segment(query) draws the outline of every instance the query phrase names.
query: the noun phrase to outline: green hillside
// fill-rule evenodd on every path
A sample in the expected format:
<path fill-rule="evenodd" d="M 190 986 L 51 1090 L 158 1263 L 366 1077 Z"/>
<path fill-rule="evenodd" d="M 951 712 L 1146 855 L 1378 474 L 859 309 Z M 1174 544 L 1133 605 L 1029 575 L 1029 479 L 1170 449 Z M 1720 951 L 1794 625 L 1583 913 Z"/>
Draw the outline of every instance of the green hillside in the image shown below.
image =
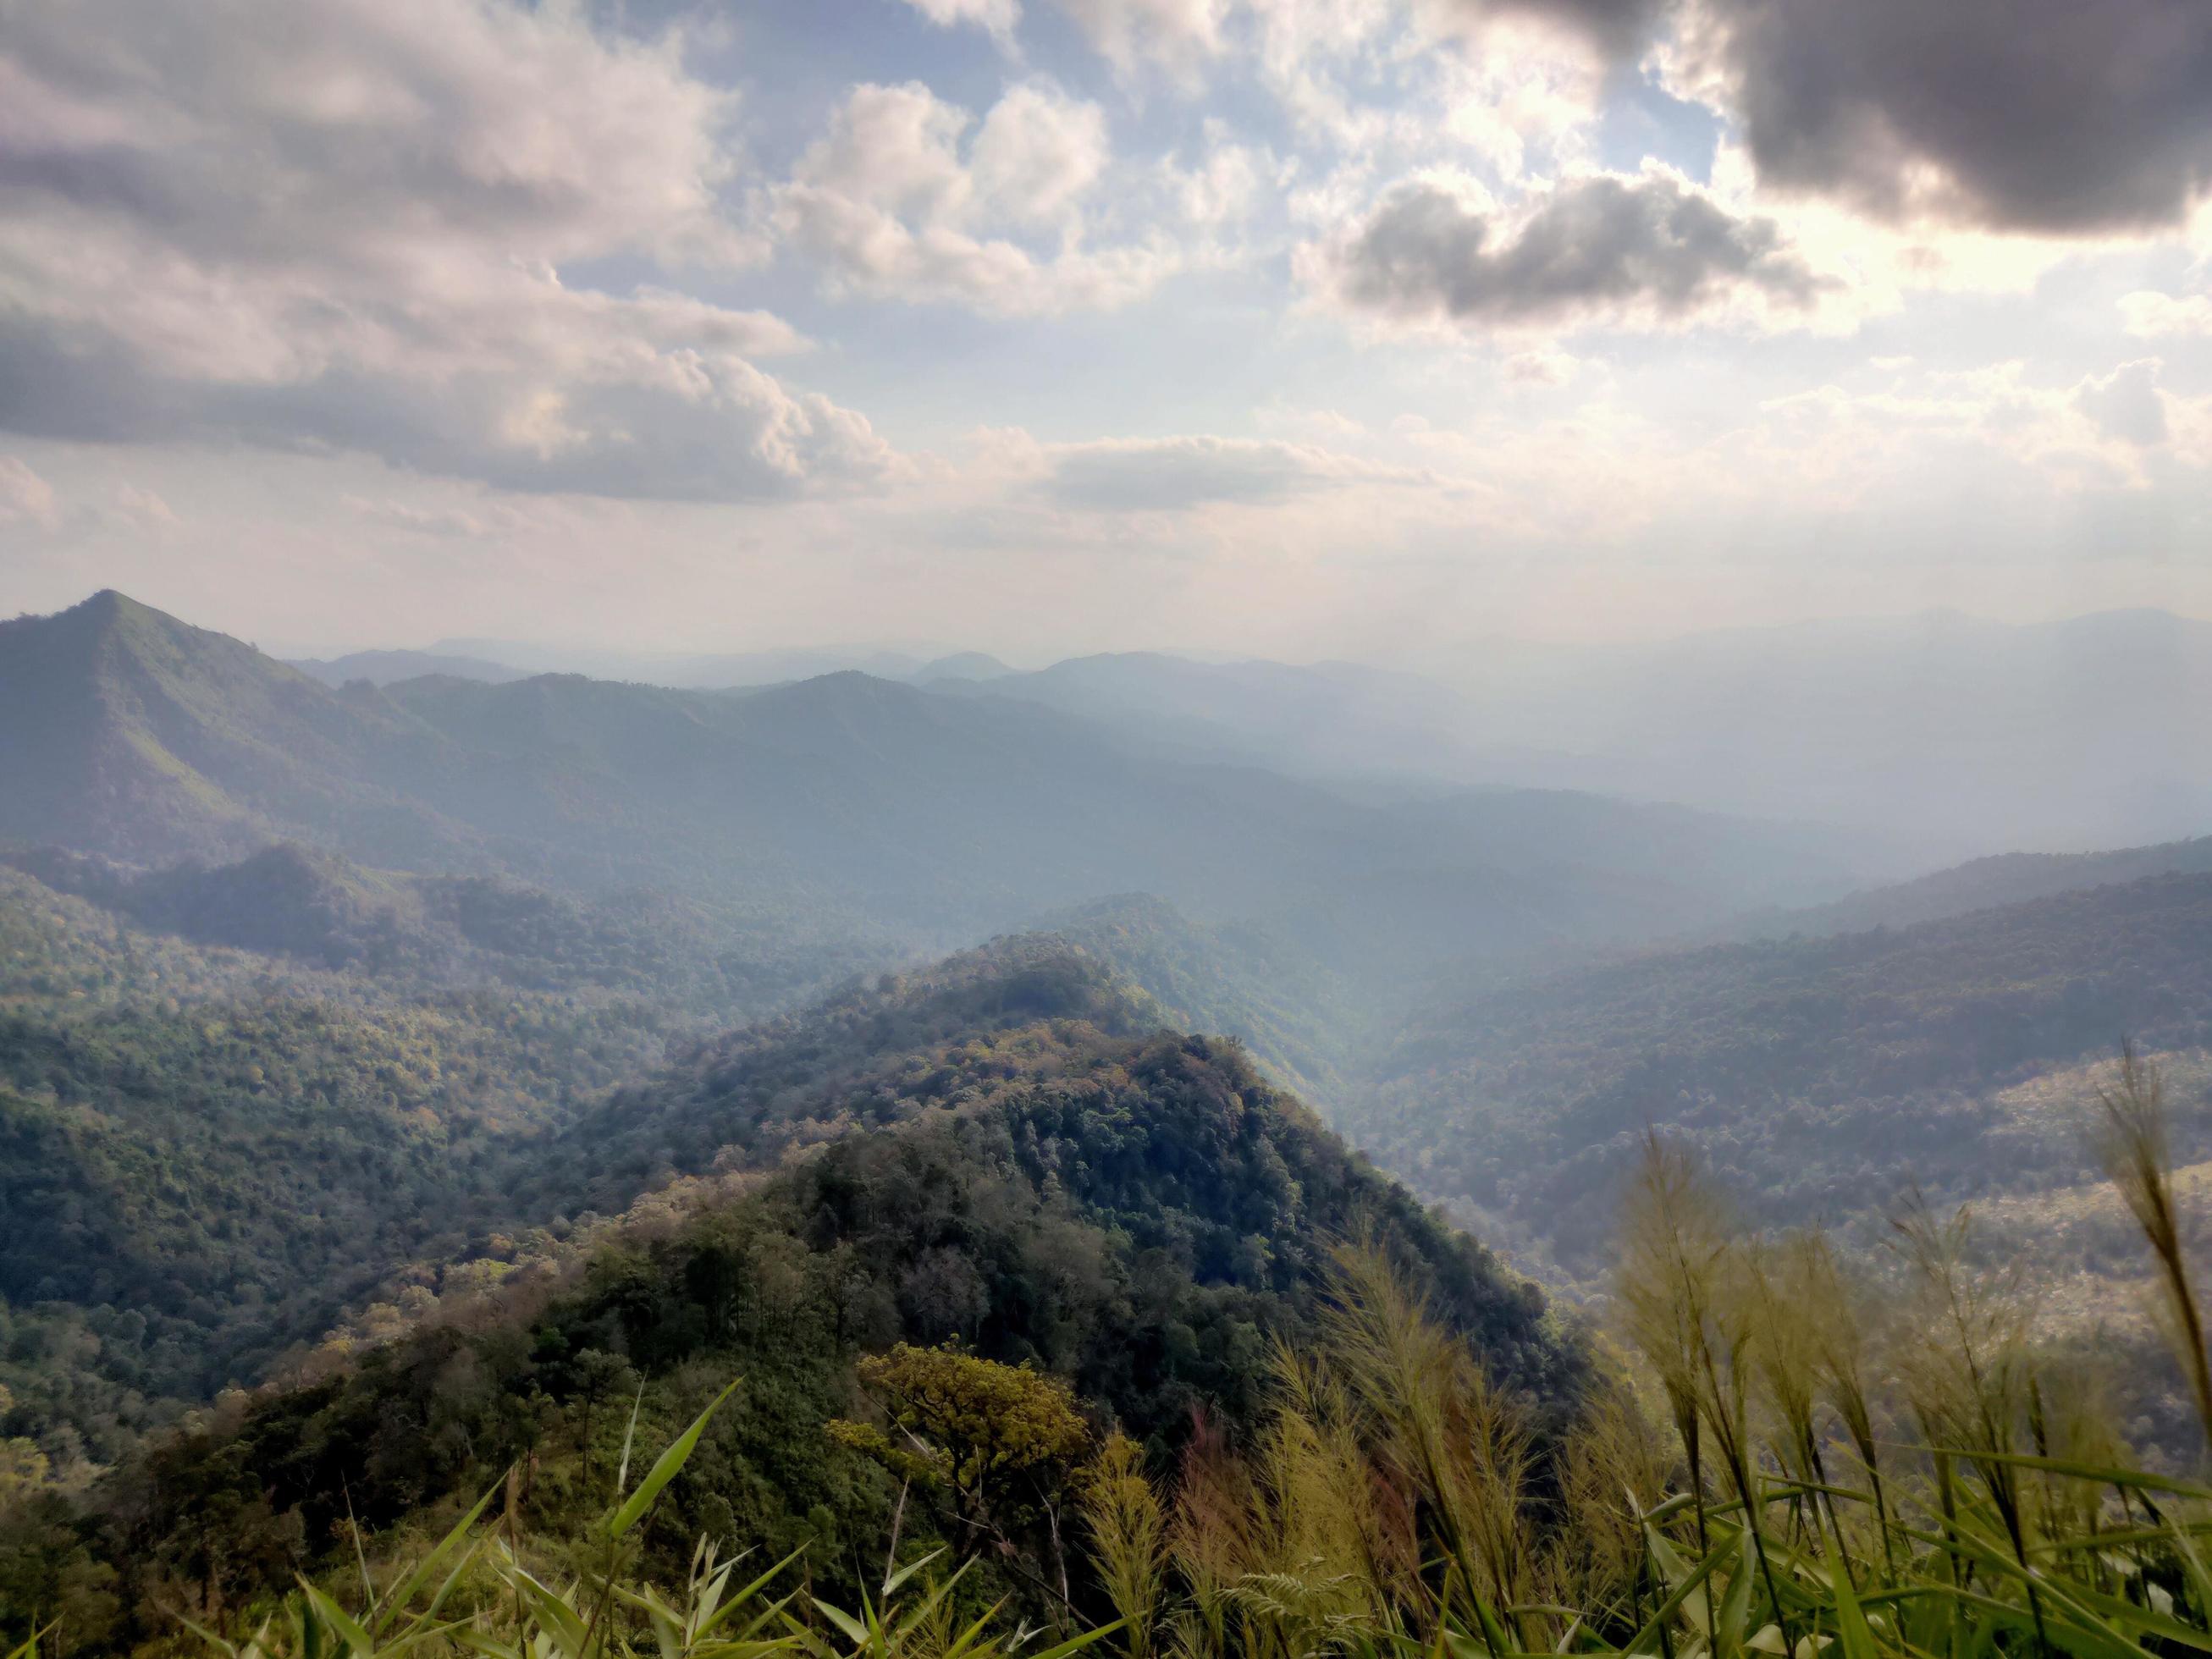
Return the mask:
<path fill-rule="evenodd" d="M 2127 1036 L 2150 1051 L 2187 1055 L 2212 1043 L 2212 876 L 2168 874 L 1904 927 L 1655 955 L 1492 988 L 1431 1007 L 1401 1036 L 1346 1125 L 1353 1138 L 1433 1195 L 1467 1200 L 1583 1273 L 1599 1260 L 1606 1204 L 1647 1124 L 1686 1134 L 1761 1216 L 1844 1221 L 1895 1201 L 1915 1182 L 1938 1199 L 2023 1192 L 2081 1182 L 2090 1169 L 2079 1134 L 2089 1085 L 2077 1078 L 2069 1103 L 2036 1094 L 2036 1080 L 2110 1059 Z M 2212 1102 L 2192 1091 L 2178 1101 L 2185 1151 L 2212 1130 Z"/>
<path fill-rule="evenodd" d="M 605 991 L 551 993 L 392 981 L 139 931 L 105 910 L 0 865 L 0 1380 L 13 1394 L 9 1433 L 56 1436 L 56 1467 L 110 1462 L 143 1432 L 233 1381 L 252 1379 L 290 1346 L 313 1339 L 400 1261 L 461 1247 L 472 1209 L 498 1200 L 496 1152 L 557 1128 L 583 1100 L 656 1064 L 685 1021 L 663 1005 Z"/>
<path fill-rule="evenodd" d="M 37 1550 L 0 1553 L 13 1595 L 48 1594 L 103 1561 L 122 1572 L 106 1643 L 149 1635 L 155 1584 L 179 1584 L 220 1609 L 327 1561 L 342 1517 L 381 1530 L 487 1485 L 518 1457 L 535 1471 L 534 1511 L 562 1518 L 580 1502 L 581 1446 L 612 1459 L 628 1391 L 643 1381 L 646 1432 L 659 1434 L 731 1376 L 744 1376 L 746 1410 L 732 1415 L 655 1537 L 676 1553 L 702 1525 L 775 1553 L 814 1539 L 821 1583 L 848 1584 L 854 1560 L 879 1560 L 899 1498 L 887 1471 L 828 1437 L 827 1420 L 854 1413 L 854 1359 L 902 1339 L 1043 1369 L 1164 1456 L 1188 1438 L 1198 1413 L 1243 1430 L 1259 1420 L 1273 1342 L 1312 1336 L 1331 1244 L 1363 1235 L 1386 1245 L 1501 1380 L 1559 1408 L 1574 1396 L 1586 1362 L 1553 1324 L 1539 1292 L 1436 1222 L 1221 1042 L 1155 1030 L 1152 1009 L 1095 958 L 1054 939 L 1018 940 L 837 1000 L 816 1012 L 703 1048 L 657 1083 L 622 1092 L 561 1136 L 526 1207 L 562 1187 L 599 1198 L 697 1173 L 569 1248 L 547 1229 L 509 1229 L 495 1285 L 481 1273 L 418 1299 L 413 1330 L 301 1385 L 238 1402 L 94 1492 L 90 1515 Z M 1017 1559 L 988 1570 L 1025 1604 L 1035 1595 Z M 903 1522 L 921 1540 L 945 1524 L 919 1507 Z"/>

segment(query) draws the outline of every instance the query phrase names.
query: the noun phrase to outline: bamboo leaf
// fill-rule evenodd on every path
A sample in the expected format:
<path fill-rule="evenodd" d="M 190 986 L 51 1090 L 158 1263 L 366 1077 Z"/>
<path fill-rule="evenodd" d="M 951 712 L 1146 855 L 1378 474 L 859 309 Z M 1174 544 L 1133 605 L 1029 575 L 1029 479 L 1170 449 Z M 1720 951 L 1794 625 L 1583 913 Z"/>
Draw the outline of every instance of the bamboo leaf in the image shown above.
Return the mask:
<path fill-rule="evenodd" d="M 871 1644 L 869 1629 L 859 1620 L 829 1603 L 817 1601 L 813 1605 L 815 1611 L 827 1620 L 859 1650 L 865 1650 Z"/>
<path fill-rule="evenodd" d="M 370 1659 L 375 1651 L 375 1644 L 366 1630 L 343 1610 L 329 1595 L 302 1577 L 300 1582 L 308 1602 L 318 1617 L 333 1631 L 347 1646 L 363 1659 Z"/>
<path fill-rule="evenodd" d="M 608 1520 L 605 1530 L 609 1540 L 620 1539 L 634 1527 L 658 1496 L 689 1460 L 709 1420 L 738 1384 L 734 1379 L 661 1455 L 635 1491 Z"/>

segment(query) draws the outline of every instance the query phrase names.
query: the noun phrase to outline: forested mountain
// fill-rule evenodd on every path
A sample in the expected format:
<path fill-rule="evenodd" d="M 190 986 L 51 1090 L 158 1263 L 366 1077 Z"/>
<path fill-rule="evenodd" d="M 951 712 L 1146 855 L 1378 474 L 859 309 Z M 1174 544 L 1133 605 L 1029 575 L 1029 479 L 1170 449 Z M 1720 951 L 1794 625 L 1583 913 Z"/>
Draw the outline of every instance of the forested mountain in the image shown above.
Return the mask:
<path fill-rule="evenodd" d="M 341 971 L 141 930 L 111 911 L 0 865 L 0 1382 L 12 1395 L 6 1434 L 35 1438 L 58 1480 L 125 1455 L 139 1437 L 233 1381 L 251 1381 L 288 1347 L 314 1338 L 401 1261 L 459 1250 L 473 1207 L 500 1202 L 495 1150 L 532 1141 L 566 1122 L 583 1101 L 653 1068 L 690 1022 L 660 1000 L 586 985 L 553 993 L 494 983 L 471 989 L 359 963 Z"/>
<path fill-rule="evenodd" d="M 1392 1250 L 1500 1380 L 1560 1407 L 1571 1400 L 1585 1363 L 1534 1289 L 1427 1216 L 1223 1043 L 1157 1030 L 1154 1010 L 1088 954 L 1054 939 L 1024 939 L 843 997 L 810 1014 L 707 1045 L 658 1081 L 612 1097 L 531 1160 L 536 1182 L 510 1182 L 521 1207 L 665 1188 L 662 1197 L 564 1249 L 570 1222 L 549 1213 L 486 1233 L 487 1261 L 428 1276 L 413 1333 L 219 1415 L 100 1492 L 88 1521 L 55 1527 L 57 1498 L 21 1511 L 0 1542 L 0 1592 L 61 1606 L 106 1562 L 125 1571 L 119 1605 L 81 1593 L 79 1641 L 143 1635 L 165 1584 L 212 1615 L 327 1555 L 341 1516 L 378 1529 L 487 1486 L 514 1460 L 545 1461 L 540 1514 L 579 1502 L 574 1453 L 611 1459 L 624 1408 L 609 1401 L 644 1382 L 646 1434 L 659 1437 L 733 1375 L 745 1393 L 658 1538 L 679 1551 L 701 1525 L 781 1552 L 812 1537 L 824 1583 L 880 1559 L 899 1499 L 896 1480 L 827 1432 L 828 1419 L 856 1412 L 854 1358 L 902 1338 L 1041 1367 L 1164 1455 L 1191 1433 L 1195 1411 L 1241 1431 L 1255 1425 L 1273 1343 L 1313 1332 L 1326 1254 L 1341 1237 L 1370 1235 Z M 926 1540 L 943 1525 L 917 1501 L 903 1523 Z"/>
<path fill-rule="evenodd" d="M 1332 978 L 1262 937 L 1205 930 L 1144 897 L 1085 908 L 1054 945 L 1014 940 L 920 980 L 860 982 L 811 1012 L 745 1024 L 875 958 L 761 957 L 708 915 L 663 902 L 586 904 L 499 880 L 374 872 L 326 854 L 283 845 L 234 866 L 143 872 L 87 855 L 18 852 L 0 857 L 0 1377 L 14 1395 L 11 1432 L 51 1440 L 57 1469 L 114 1461 L 148 1430 L 319 1336 L 406 1264 L 477 1261 L 494 1238 L 587 1211 L 612 1212 L 743 1143 L 747 1165 L 883 1118 L 878 1060 L 1060 1014 L 1132 1035 L 1199 1017 L 1251 1032 L 1280 1074 L 1340 1085 Z M 773 1105 L 773 1121 L 743 1128 L 699 1079 L 708 1074 Z M 665 1057 L 733 1023 L 739 1026 L 648 1084 Z M 1137 983 L 1177 998 L 1173 1015 Z"/>
<path fill-rule="evenodd" d="M 1157 891 L 1200 920 L 1267 924 L 1347 971 L 1404 978 L 1459 957 L 1521 957 L 1711 925 L 1748 903 L 1806 902 L 1842 894 L 1887 866 L 1887 856 L 1815 829 L 1753 824 L 1571 796 L 1498 793 L 1462 802 L 1377 807 L 1253 769 L 1183 763 L 1135 754 L 1100 727 L 1010 698 L 943 694 L 849 672 L 747 693 L 693 692 L 548 675 L 499 686 L 442 676 L 334 690 L 237 642 L 106 593 L 63 615 L 0 624 L 0 763 L 17 786 L 0 796 L 0 836 L 146 863 L 240 858 L 282 838 L 309 842 L 381 869 L 508 876 L 588 896 L 642 886 L 711 902 L 769 931 L 812 942 L 862 936 L 939 950 L 1115 890 Z"/>
<path fill-rule="evenodd" d="M 2212 872 L 2212 836 L 2147 847 L 2081 854 L 2009 853 L 1992 855 L 1905 882 L 1874 889 L 1827 904 L 1757 916 L 1741 925 L 1743 932 L 1761 936 L 1815 935 L 1906 925 L 2088 888 L 2130 882 L 2156 874 Z"/>
<path fill-rule="evenodd" d="M 291 659 L 288 664 L 327 685 L 337 688 L 358 679 L 379 685 L 431 675 L 442 675 L 497 684 L 528 678 L 531 672 L 480 658 L 412 650 L 370 650 L 353 653 L 333 659 Z"/>
<path fill-rule="evenodd" d="M 2014 1238 L 2047 1223 L 2096 1283 L 2115 1235 L 2077 1135 L 2094 1071 L 2130 1035 L 2166 1066 L 2182 1158 L 2212 1158 L 2212 842 L 1992 859 L 1885 888 L 1905 855 L 1887 837 L 1560 790 L 1411 787 L 1374 734 L 1459 718 L 1419 683 L 1357 671 L 1114 659 L 1021 678 L 956 658 L 899 683 L 851 671 L 757 689 L 688 690 L 563 675 L 319 679 L 110 593 L 0 630 L 0 1425 L 16 1519 L 0 1523 L 0 1592 L 64 1597 L 125 1638 L 154 1601 L 224 1606 L 326 1556 L 347 1501 L 369 1527 L 418 1525 L 520 1456 L 542 1454 L 549 1509 L 569 1514 L 606 1444 L 617 1384 L 665 1427 L 737 1370 L 755 1392 L 671 1528 L 716 1526 L 771 1545 L 836 1540 L 835 1583 L 901 1523 L 886 1467 L 823 1425 L 860 1407 L 855 1358 L 903 1339 L 1040 1367 L 1168 1458 L 1200 1413 L 1252 1430 L 1272 1340 L 1310 1339 L 1330 1243 L 1377 1232 L 1504 1380 L 1549 1408 L 1575 1396 L 1585 1364 L 1528 1285 L 1354 1156 L 1284 1085 L 1487 1237 L 1574 1286 L 1604 1266 L 1620 1179 L 1648 1125 L 1693 1145 L 1757 1220 L 1832 1219 L 1857 1241 L 1905 1188 L 1996 1200 Z M 1362 787 L 1324 787 L 1324 753 L 1368 757 Z M 120 1607 L 99 1601 L 106 1563 L 127 1574 Z"/>
<path fill-rule="evenodd" d="M 2198 1157 L 2212 1124 L 2200 1055 L 2212 1038 L 2212 874 L 2173 874 L 2079 890 L 1898 929 L 1718 946 L 1532 978 L 1440 1002 L 1411 1022 L 1347 1121 L 1354 1138 L 1431 1194 L 1461 1199 L 1553 1251 L 1571 1273 L 1595 1265 L 1607 1203 L 1647 1125 L 1687 1137 L 1763 1217 L 1850 1222 L 1897 1201 L 1914 1182 L 1938 1200 L 2071 1186 L 2089 1176 L 2081 1115 L 2093 1096 L 2085 1069 L 2108 1061 L 2126 1036 L 2170 1062 L 2183 1154 Z"/>
<path fill-rule="evenodd" d="M 0 861 L 55 891 L 86 899 L 136 929 L 201 944 L 281 956 L 308 967 L 357 969 L 391 989 L 501 985 L 534 991 L 608 991 L 644 997 L 672 1012 L 725 1021 L 769 1011 L 860 970 L 894 964 L 902 954 L 880 934 L 801 943 L 743 911 L 706 900 L 634 888 L 584 899 L 499 877 L 423 875 L 370 869 L 324 849 L 283 842 L 233 864 L 211 866 L 191 860 L 154 870 L 58 848 L 0 848 Z"/>

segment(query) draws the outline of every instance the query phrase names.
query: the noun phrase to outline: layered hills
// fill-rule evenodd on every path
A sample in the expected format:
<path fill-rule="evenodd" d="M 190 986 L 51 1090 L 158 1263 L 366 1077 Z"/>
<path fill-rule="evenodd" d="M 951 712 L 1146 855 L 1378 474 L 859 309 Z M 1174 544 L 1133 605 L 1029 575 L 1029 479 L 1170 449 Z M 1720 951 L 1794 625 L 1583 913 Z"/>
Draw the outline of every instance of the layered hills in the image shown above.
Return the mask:
<path fill-rule="evenodd" d="M 1462 957 L 1526 957 L 1713 925 L 1735 909 L 1837 897 L 1884 869 L 1891 854 L 1814 828 L 1758 823 L 1561 793 L 1493 793 L 1457 800 L 1379 805 L 1246 766 L 1169 759 L 1133 750 L 1107 727 L 1014 698 L 939 692 L 848 672 L 748 692 L 699 692 L 547 675 L 498 685 L 443 676 L 332 689 L 252 649 L 108 593 L 58 616 L 0 623 L 0 763 L 15 785 L 0 796 L 0 836 L 158 866 L 186 857 L 227 862 L 290 838 L 386 870 L 507 876 L 587 896 L 642 886 L 730 908 L 796 940 L 874 935 L 884 952 L 951 946 L 1115 891 L 1153 891 L 1205 921 L 1261 922 L 1360 975 L 1404 977 Z"/>

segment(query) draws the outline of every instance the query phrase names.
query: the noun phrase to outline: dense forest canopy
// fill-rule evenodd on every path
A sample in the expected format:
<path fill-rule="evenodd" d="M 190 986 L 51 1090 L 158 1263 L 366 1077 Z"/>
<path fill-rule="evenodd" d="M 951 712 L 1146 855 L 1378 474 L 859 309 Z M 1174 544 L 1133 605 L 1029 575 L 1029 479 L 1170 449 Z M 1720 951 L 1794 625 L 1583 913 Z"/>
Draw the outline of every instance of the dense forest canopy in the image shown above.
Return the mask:
<path fill-rule="evenodd" d="M 206 1419 L 97 1492 L 91 1510 L 43 1547 L 15 1536 L 14 1595 L 57 1597 L 69 1572 L 106 1562 L 125 1573 L 116 1629 L 156 1635 L 134 1622 L 169 1582 L 213 1607 L 234 1605 L 319 1560 L 342 1514 L 377 1528 L 483 1486 L 514 1458 L 616 1432 L 611 1386 L 644 1387 L 655 1425 L 688 1413 L 707 1375 L 745 1375 L 748 1409 L 716 1443 L 706 1510 L 668 1521 L 720 1526 L 780 1549 L 817 1537 L 878 1552 L 897 1496 L 882 1472 L 824 1437 L 825 1421 L 854 1408 L 852 1359 L 902 1338 L 1059 1374 L 1164 1457 L 1208 1414 L 1255 1421 L 1270 1343 L 1311 1334 L 1330 1248 L 1343 1238 L 1373 1239 L 1428 1286 L 1436 1305 L 1507 1384 L 1559 1404 L 1571 1399 L 1588 1361 L 1533 1286 L 1431 1217 L 1257 1073 L 1232 1044 L 1154 1030 L 1147 1006 L 1095 957 L 1054 939 L 1020 940 L 696 1053 L 660 1082 L 627 1091 L 506 1160 L 501 1186 L 514 1206 L 495 1274 L 456 1274 L 395 1334 L 357 1351 L 301 1357 L 304 1382 Z M 675 1207 L 650 1199 L 564 1250 L 570 1222 L 531 1228 L 538 1190 L 606 1202 L 668 1185 L 672 1170 L 707 1175 Z M 25 1509 L 19 1526 L 53 1526 L 58 1494 Z M 481 1188 L 453 1200 L 491 1213 Z"/>

